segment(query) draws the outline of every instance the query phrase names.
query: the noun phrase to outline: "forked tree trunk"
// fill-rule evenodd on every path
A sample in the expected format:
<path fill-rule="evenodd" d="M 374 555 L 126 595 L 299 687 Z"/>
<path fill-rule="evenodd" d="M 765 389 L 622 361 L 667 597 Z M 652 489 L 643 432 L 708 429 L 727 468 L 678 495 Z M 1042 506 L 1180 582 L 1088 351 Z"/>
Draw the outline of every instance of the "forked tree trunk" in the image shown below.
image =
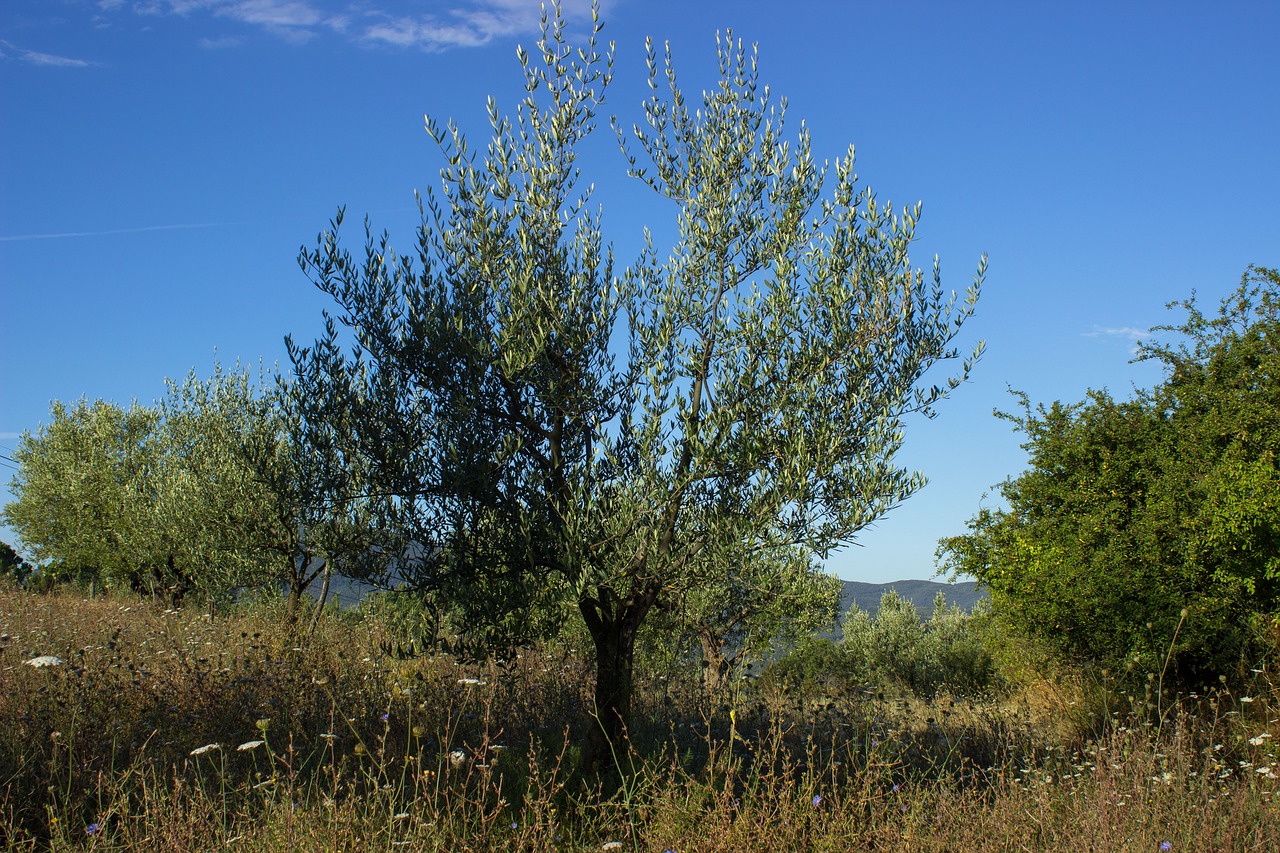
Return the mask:
<path fill-rule="evenodd" d="M 703 629 L 698 632 L 699 641 L 703 651 L 704 663 L 703 675 L 704 687 L 709 696 L 718 692 L 725 686 L 729 672 L 731 668 L 731 663 L 724 653 L 724 639 L 709 630 Z"/>
<path fill-rule="evenodd" d="M 316 605 L 310 628 L 310 632 L 314 634 L 320 622 L 327 600 L 330 590 L 332 577 L 333 573 L 331 560 L 327 560 L 324 569 L 324 575 L 320 595 Z"/>

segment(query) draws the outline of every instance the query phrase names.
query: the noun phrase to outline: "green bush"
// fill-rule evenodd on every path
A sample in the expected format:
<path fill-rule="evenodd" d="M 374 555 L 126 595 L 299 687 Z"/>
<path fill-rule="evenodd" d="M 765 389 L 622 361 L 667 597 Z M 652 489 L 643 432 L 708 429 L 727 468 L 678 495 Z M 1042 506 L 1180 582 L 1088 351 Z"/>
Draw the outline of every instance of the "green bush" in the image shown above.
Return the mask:
<path fill-rule="evenodd" d="M 883 686 L 902 686 L 930 696 L 945 687 L 956 693 L 975 693 L 988 689 L 995 679 L 995 664 L 979 626 L 980 620 L 956 607 L 948 606 L 941 594 L 937 598 L 931 618 L 923 622 L 913 603 L 891 590 L 883 595 L 875 617 L 855 607 L 846 618 L 842 643 L 855 671 L 866 681 Z"/>

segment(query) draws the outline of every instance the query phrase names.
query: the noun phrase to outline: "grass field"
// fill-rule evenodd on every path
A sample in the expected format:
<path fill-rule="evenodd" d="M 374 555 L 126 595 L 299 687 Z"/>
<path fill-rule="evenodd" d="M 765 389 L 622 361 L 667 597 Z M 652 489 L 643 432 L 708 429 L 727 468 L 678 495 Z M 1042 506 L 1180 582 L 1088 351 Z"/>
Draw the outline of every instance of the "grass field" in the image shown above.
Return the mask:
<path fill-rule="evenodd" d="M 354 614 L 327 616 L 313 635 L 292 631 L 271 602 L 215 618 L 196 610 L 169 611 L 148 601 L 30 594 L 5 586 L 0 597 L 0 843 L 6 849 L 194 851 L 603 850 L 647 851 L 828 850 L 1280 850 L 1280 693 L 1264 671 L 1247 690 L 1187 696 L 1141 715 L 1121 712 L 1105 686 L 1077 677 L 1044 678 L 989 698 L 920 697 L 889 689 L 849 695 L 791 694 L 755 681 L 714 702 L 701 695 L 697 669 L 642 678 L 628 752 L 615 779 L 582 779 L 575 772 L 578 747 L 590 722 L 591 661 L 569 641 L 526 650 L 510 663 L 463 664 L 443 656 L 400 659 L 384 624 Z"/>

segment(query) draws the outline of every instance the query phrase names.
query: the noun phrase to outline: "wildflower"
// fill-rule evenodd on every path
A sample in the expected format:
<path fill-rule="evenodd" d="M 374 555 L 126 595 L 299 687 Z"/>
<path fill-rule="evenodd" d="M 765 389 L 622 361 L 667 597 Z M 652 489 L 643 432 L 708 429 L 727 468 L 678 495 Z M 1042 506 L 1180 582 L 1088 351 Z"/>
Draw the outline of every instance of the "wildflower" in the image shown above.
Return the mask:
<path fill-rule="evenodd" d="M 460 749 L 455 749 L 449 753 L 449 759 L 452 766 L 456 768 L 461 766 L 466 760 L 466 753 Z"/>
<path fill-rule="evenodd" d="M 255 721 L 255 727 L 261 731 L 265 732 L 269 726 L 270 720 L 267 718 L 262 718 Z"/>
<path fill-rule="evenodd" d="M 388 713 L 384 713 L 380 716 L 380 720 L 385 723 L 389 721 L 389 715 Z"/>
<path fill-rule="evenodd" d="M 819 807 L 823 801 L 822 795 L 815 795 L 812 799 L 812 805 L 815 807 Z"/>
<path fill-rule="evenodd" d="M 622 842 L 616 841 L 605 842 L 601 847 L 601 851 L 608 851 L 621 850 L 623 846 Z"/>
<path fill-rule="evenodd" d="M 1239 702 L 1243 704 L 1253 703 L 1256 700 L 1252 697 L 1248 696 L 1241 696 Z"/>
<path fill-rule="evenodd" d="M 249 751 L 263 745 L 265 741 L 258 739 L 260 740 L 251 740 L 241 744 L 237 748 L 238 751 Z"/>
<path fill-rule="evenodd" d="M 1249 739 L 1249 743 L 1254 746 L 1261 746 L 1264 744 L 1265 740 L 1271 737 L 1270 733 L 1263 733 L 1255 737 Z"/>
<path fill-rule="evenodd" d="M 896 783 L 891 787 L 892 792 L 896 793 L 900 790 L 900 785 Z"/>
<path fill-rule="evenodd" d="M 51 667 L 60 665 L 64 662 L 60 658 L 50 655 L 41 655 L 24 661 L 24 664 L 37 668 Z"/>
<path fill-rule="evenodd" d="M 1159 849 L 1162 851 L 1168 851 L 1172 849 L 1172 844 L 1168 841 L 1162 841 Z"/>
<path fill-rule="evenodd" d="M 516 822 L 512 822 L 511 827 L 513 830 L 518 828 L 518 823 Z"/>
<path fill-rule="evenodd" d="M 411 815 L 407 812 L 401 812 L 393 815 L 393 820 L 401 820 L 408 819 Z"/>
<path fill-rule="evenodd" d="M 220 744 L 216 743 L 210 743 L 192 750 L 189 754 L 191 756 L 198 756 L 220 749 Z"/>
<path fill-rule="evenodd" d="M 86 827 L 86 833 L 90 835 L 94 835 L 98 833 L 101 828 L 99 823 L 95 822 L 90 824 Z"/>

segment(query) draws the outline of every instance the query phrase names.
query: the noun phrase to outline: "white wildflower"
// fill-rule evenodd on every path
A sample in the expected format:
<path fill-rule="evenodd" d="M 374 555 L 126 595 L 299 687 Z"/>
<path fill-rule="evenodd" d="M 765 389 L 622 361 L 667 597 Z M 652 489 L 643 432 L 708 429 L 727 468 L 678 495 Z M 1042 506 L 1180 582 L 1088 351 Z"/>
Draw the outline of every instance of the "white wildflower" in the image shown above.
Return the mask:
<path fill-rule="evenodd" d="M 618 841 L 610 841 L 603 844 L 600 849 L 603 851 L 610 851 L 621 850 L 623 847 L 623 843 Z"/>
<path fill-rule="evenodd" d="M 240 744 L 237 748 L 238 751 L 247 751 L 255 749 L 265 743 L 260 739 L 258 740 L 253 740 Z"/>
<path fill-rule="evenodd" d="M 37 668 L 51 667 L 63 664 L 63 659 L 51 655 L 41 655 L 24 661 L 24 664 Z"/>
<path fill-rule="evenodd" d="M 456 768 L 461 766 L 467 761 L 467 755 L 462 749 L 455 749 L 449 753 L 449 759 L 452 766 Z"/>
<path fill-rule="evenodd" d="M 216 743 L 210 743 L 192 750 L 189 754 L 191 756 L 198 756 L 217 750 L 221 748 L 220 744 Z"/>
<path fill-rule="evenodd" d="M 1247 741 L 1254 746 L 1262 746 L 1267 739 L 1271 737 L 1270 733 L 1263 733 L 1259 735 L 1251 738 Z"/>

